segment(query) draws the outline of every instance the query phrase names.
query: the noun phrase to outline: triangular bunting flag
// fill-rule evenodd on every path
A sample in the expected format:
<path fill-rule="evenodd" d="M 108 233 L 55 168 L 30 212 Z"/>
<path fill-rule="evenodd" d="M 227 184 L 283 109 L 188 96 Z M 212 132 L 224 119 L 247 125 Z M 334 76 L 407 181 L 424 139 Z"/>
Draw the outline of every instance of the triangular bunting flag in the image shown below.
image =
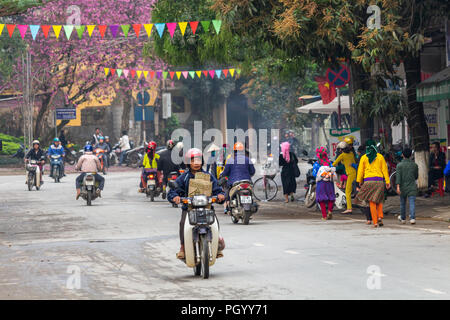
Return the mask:
<path fill-rule="evenodd" d="M 15 24 L 11 25 L 12 24 L 8 24 L 6 25 L 10 38 L 11 38 L 13 34 L 16 27 L 16 25 Z"/>
<path fill-rule="evenodd" d="M 137 38 L 139 38 L 140 31 L 142 26 L 141 24 L 133 24 L 132 26 Z"/>
<path fill-rule="evenodd" d="M 225 77 L 226 78 L 228 74 L 229 69 L 228 71 L 228 69 L 223 69 L 222 71 Z"/>
<path fill-rule="evenodd" d="M 68 41 L 69 39 L 70 41 L 70 37 L 73 31 L 74 27 L 73 25 L 64 25 L 64 30 Z"/>
<path fill-rule="evenodd" d="M 121 69 L 117 69 L 117 74 L 119 79 L 120 78 L 122 74 L 123 70 Z"/>
<path fill-rule="evenodd" d="M 171 37 L 172 39 L 177 25 L 177 23 L 166 23 L 168 29 Z"/>
<path fill-rule="evenodd" d="M 58 39 L 61 31 L 62 27 L 61 25 L 53 25 L 52 27 L 56 37 L 56 39 Z"/>
<path fill-rule="evenodd" d="M 49 32 L 49 31 L 51 27 L 50 25 L 42 25 L 41 28 L 44 34 L 44 36 L 47 40 Z"/>
<path fill-rule="evenodd" d="M 100 25 L 98 26 L 101 37 L 103 39 L 105 35 L 107 29 L 107 25 Z"/>
<path fill-rule="evenodd" d="M 153 80 L 153 79 L 155 75 L 155 71 L 150 71 L 150 76 L 152 80 Z"/>
<path fill-rule="evenodd" d="M 89 37 L 91 37 L 96 26 L 97 25 L 87 25 L 87 28 Z"/>
<path fill-rule="evenodd" d="M 129 72 L 129 70 L 128 69 L 124 69 L 123 72 L 125 78 L 128 78 Z"/>
<path fill-rule="evenodd" d="M 220 79 L 222 71 L 220 70 L 215 70 L 215 72 L 216 76 Z"/>
<path fill-rule="evenodd" d="M 193 80 L 195 76 L 195 71 L 189 71 L 189 75 L 190 75 Z"/>
<path fill-rule="evenodd" d="M 241 71 L 241 69 L 236 69 L 237 76 L 238 75 L 240 75 Z"/>
<path fill-rule="evenodd" d="M 189 22 L 189 24 L 194 35 L 195 35 L 199 22 L 197 21 L 192 21 L 194 22 Z"/>
<path fill-rule="evenodd" d="M 171 80 L 172 79 L 173 80 L 175 73 L 176 72 L 169 72 Z"/>
<path fill-rule="evenodd" d="M 196 71 L 197 76 L 200 78 L 201 78 L 201 71 Z"/>
<path fill-rule="evenodd" d="M 212 20 L 213 25 L 217 34 L 219 34 L 222 22 L 221 20 Z"/>
<path fill-rule="evenodd" d="M 181 74 L 181 72 L 176 72 L 176 74 L 179 81 Z"/>
<path fill-rule="evenodd" d="M 116 69 L 115 68 L 111 68 L 110 70 L 112 75 L 114 76 L 116 72 Z"/>
<path fill-rule="evenodd" d="M 183 71 L 182 73 L 184 78 L 187 79 L 188 75 L 188 71 Z"/>
<path fill-rule="evenodd" d="M 168 75 L 168 73 L 169 72 L 165 71 L 163 73 L 163 79 L 166 79 Z"/>
<path fill-rule="evenodd" d="M 157 79 L 161 79 L 162 75 L 162 71 L 158 71 L 156 72 L 157 78 Z"/>
<path fill-rule="evenodd" d="M 214 79 L 215 71 L 213 70 L 209 70 L 209 73 L 210 77 Z"/>
<path fill-rule="evenodd" d="M 80 40 L 82 39 L 83 35 L 84 31 L 85 33 L 86 26 L 84 25 L 80 25 L 82 26 L 75 26 L 76 31 Z"/>
<path fill-rule="evenodd" d="M 126 38 L 127 36 L 128 38 L 128 34 L 130 29 L 130 25 L 121 25 L 121 27 L 122 31 Z"/>
<path fill-rule="evenodd" d="M 109 28 L 110 26 L 111 33 L 114 39 L 115 38 L 117 37 L 117 35 L 119 29 L 119 25 L 110 25 Z"/>
<path fill-rule="evenodd" d="M 211 21 L 201 21 L 201 24 L 205 32 L 205 33 L 209 31 L 209 28 Z"/>
<path fill-rule="evenodd" d="M 137 74 L 138 79 L 140 79 L 142 74 L 142 72 L 143 71 L 139 70 L 138 69 Z"/>
<path fill-rule="evenodd" d="M 22 40 L 23 40 L 25 36 L 28 29 L 28 25 L 17 25 L 17 27 L 22 38 Z"/>
<path fill-rule="evenodd" d="M 205 75 L 206 79 L 208 76 L 208 71 L 205 70 L 201 72 Z"/>
<path fill-rule="evenodd" d="M 134 77 L 135 79 L 136 71 L 136 70 L 131 70 L 130 73 L 133 79 Z"/>
<path fill-rule="evenodd" d="M 152 31 L 153 25 L 154 24 L 144 24 L 144 27 L 147 33 L 148 37 L 150 37 Z"/>
<path fill-rule="evenodd" d="M 108 76 L 110 69 L 108 68 L 104 68 L 105 74 L 105 76 Z"/>
<path fill-rule="evenodd" d="M 149 71 L 143 71 L 144 77 L 146 79 L 147 79 Z"/>
<path fill-rule="evenodd" d="M 0 24 L 0 37 L 2 33 L 2 32 L 4 28 L 5 24 Z"/>
<path fill-rule="evenodd" d="M 156 23 L 155 26 L 160 37 L 160 39 L 163 35 L 165 27 L 166 24 L 164 23 Z"/>
<path fill-rule="evenodd" d="M 180 30 L 182 34 L 182 36 L 184 36 L 187 26 L 187 22 L 179 22 L 178 24 L 180 28 Z"/>
<path fill-rule="evenodd" d="M 229 69 L 231 77 L 235 76 L 234 75 L 235 69 Z"/>

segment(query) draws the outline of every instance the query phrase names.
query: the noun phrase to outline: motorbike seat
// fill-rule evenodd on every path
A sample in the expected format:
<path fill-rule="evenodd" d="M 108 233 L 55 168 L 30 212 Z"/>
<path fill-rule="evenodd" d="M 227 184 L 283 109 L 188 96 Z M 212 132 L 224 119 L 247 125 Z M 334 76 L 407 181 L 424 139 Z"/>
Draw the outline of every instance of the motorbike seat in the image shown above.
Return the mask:
<path fill-rule="evenodd" d="M 252 181 L 248 180 L 239 180 L 241 181 L 237 181 L 233 183 L 232 187 L 234 187 L 238 185 L 246 183 L 252 185 Z"/>

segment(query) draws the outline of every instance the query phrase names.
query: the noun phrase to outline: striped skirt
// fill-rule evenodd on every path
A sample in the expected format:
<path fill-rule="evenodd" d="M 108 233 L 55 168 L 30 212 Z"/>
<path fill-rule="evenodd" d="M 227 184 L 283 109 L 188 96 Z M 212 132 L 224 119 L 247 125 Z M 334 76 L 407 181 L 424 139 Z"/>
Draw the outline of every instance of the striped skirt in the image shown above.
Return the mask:
<path fill-rule="evenodd" d="M 356 196 L 357 203 L 360 204 L 370 202 L 379 203 L 383 203 L 385 198 L 385 185 L 384 181 L 365 181 L 360 189 L 360 190 Z"/>

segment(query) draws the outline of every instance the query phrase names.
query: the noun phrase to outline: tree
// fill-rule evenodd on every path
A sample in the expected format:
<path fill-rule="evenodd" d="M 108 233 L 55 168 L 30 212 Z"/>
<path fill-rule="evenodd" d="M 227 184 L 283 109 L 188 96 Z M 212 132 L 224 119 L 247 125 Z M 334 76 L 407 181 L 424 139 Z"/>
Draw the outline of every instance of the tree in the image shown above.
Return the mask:
<path fill-rule="evenodd" d="M 52 1 L 52 0 L 45 1 L 41 0 L 0 0 L 0 17 L 15 15 L 25 12 L 28 9 L 34 7 L 41 6 L 47 2 Z"/>

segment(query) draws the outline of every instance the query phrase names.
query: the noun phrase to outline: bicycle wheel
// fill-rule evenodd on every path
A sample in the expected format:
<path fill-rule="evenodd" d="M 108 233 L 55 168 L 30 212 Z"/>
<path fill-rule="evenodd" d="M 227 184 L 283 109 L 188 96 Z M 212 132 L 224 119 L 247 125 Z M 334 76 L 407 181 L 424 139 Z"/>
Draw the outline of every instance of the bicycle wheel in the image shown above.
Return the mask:
<path fill-rule="evenodd" d="M 265 178 L 260 178 L 255 181 L 253 189 L 254 194 L 256 199 L 260 201 L 270 201 L 276 197 L 278 190 L 278 186 L 274 180 L 269 178 L 263 179 Z"/>

